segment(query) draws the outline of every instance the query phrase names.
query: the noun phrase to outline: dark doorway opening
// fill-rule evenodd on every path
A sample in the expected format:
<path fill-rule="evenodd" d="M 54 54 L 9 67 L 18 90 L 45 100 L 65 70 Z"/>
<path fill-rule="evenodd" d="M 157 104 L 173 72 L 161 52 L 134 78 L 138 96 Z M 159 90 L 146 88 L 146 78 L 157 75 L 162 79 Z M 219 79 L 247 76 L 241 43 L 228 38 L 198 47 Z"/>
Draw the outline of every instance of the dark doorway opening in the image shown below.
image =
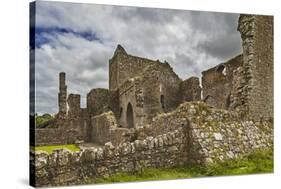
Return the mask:
<path fill-rule="evenodd" d="M 161 95 L 160 97 L 160 101 L 162 109 L 166 108 L 165 107 L 164 99 L 164 95 Z"/>
<path fill-rule="evenodd" d="M 129 103 L 127 107 L 127 127 L 130 128 L 134 128 L 134 122 L 133 109 L 131 103 Z"/>

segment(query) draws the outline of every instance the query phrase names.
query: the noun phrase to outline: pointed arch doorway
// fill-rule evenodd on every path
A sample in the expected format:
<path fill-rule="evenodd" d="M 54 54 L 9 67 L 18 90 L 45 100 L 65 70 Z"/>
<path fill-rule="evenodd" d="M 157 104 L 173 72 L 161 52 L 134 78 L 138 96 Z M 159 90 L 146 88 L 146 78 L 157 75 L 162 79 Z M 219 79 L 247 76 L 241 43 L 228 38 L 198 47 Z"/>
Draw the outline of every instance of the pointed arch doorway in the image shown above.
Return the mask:
<path fill-rule="evenodd" d="M 134 119 L 133 108 L 131 104 L 132 103 L 128 103 L 127 108 L 127 113 L 126 117 L 127 125 L 128 128 L 134 128 Z"/>

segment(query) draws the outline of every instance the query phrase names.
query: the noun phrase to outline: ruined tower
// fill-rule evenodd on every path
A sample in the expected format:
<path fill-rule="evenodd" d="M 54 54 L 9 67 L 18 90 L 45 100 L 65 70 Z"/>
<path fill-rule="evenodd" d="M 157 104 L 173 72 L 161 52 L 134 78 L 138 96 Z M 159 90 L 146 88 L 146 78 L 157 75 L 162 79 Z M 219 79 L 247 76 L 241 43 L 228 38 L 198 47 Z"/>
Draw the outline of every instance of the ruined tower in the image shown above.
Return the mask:
<path fill-rule="evenodd" d="M 236 111 L 240 112 L 248 118 L 256 120 L 263 119 L 269 119 L 273 118 L 273 16 L 244 15 L 240 15 L 238 27 L 238 31 L 240 32 L 243 43 L 243 66 L 236 71 L 235 76 L 235 81 L 234 85 L 236 89 L 233 94 L 233 98 L 231 100 L 231 105 Z"/>
<path fill-rule="evenodd" d="M 59 75 L 59 89 L 58 98 L 59 112 L 59 116 L 63 116 L 62 117 L 66 115 L 67 109 L 67 87 L 65 83 L 65 72 L 60 72 Z"/>

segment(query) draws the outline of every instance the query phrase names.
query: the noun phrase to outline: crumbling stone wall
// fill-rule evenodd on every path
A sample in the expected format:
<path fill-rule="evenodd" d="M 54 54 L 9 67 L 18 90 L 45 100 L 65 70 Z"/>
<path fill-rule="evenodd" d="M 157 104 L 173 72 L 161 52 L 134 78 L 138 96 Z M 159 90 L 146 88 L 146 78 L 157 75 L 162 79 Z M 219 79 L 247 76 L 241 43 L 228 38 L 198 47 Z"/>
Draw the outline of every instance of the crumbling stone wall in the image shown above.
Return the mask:
<path fill-rule="evenodd" d="M 240 31 L 243 43 L 243 66 L 236 73 L 235 93 L 232 98 L 232 108 L 239 112 L 246 117 L 257 120 L 262 119 L 273 119 L 273 16 L 244 15 L 240 15 L 238 29 Z"/>
<path fill-rule="evenodd" d="M 95 142 L 94 143 L 103 145 L 107 142 L 111 141 L 110 132 L 110 130 L 116 128 L 117 126 L 117 122 L 112 111 L 111 111 L 95 116 L 91 117 L 91 142 Z"/>
<path fill-rule="evenodd" d="M 144 112 L 148 121 L 145 123 L 149 123 L 153 117 L 157 115 L 157 113 L 161 113 L 170 111 L 174 109 L 179 105 L 180 101 L 179 91 L 179 87 L 181 80 L 173 71 L 168 63 L 162 63 L 160 64 L 155 64 L 146 68 L 143 73 L 143 85 L 144 107 Z"/>
<path fill-rule="evenodd" d="M 220 64 L 214 67 L 202 72 L 202 80 L 203 96 L 203 100 L 207 103 L 217 108 L 228 109 L 229 109 L 230 104 L 231 100 L 231 96 L 233 88 L 233 71 L 237 69 L 238 67 L 242 65 L 243 59 L 242 55 L 238 55 L 227 62 L 225 63 Z"/>
<path fill-rule="evenodd" d="M 144 138 L 150 136 L 156 136 L 160 134 L 164 137 L 166 133 L 182 128 L 186 128 L 186 134 L 188 139 L 189 161 L 191 163 L 207 163 L 214 162 L 218 160 L 224 161 L 224 160 L 237 158 L 249 153 L 254 149 L 271 148 L 273 147 L 273 127 L 272 122 L 265 121 L 261 122 L 257 122 L 250 120 L 242 121 L 237 113 L 225 110 L 213 108 L 205 103 L 199 101 L 190 103 L 188 102 L 182 104 L 174 111 L 156 116 L 149 125 L 146 126 L 142 131 L 140 138 Z"/>
<path fill-rule="evenodd" d="M 174 73 L 172 69 L 168 63 L 163 63 L 157 62 L 154 64 L 146 67 L 140 75 L 127 80 L 119 87 L 119 113 L 117 116 L 119 127 L 129 128 L 128 121 L 128 109 L 129 105 L 132 106 L 132 111 L 134 123 L 132 127 L 136 128 L 141 127 L 150 122 L 150 121 L 157 113 L 166 112 L 171 110 L 178 106 L 180 101 L 179 92 L 179 86 L 181 79 Z"/>
<path fill-rule="evenodd" d="M 69 94 L 67 101 L 68 107 L 68 111 L 67 113 L 70 118 L 77 118 L 79 117 L 81 113 L 80 102 L 80 98 L 81 98 L 79 94 Z"/>
<path fill-rule="evenodd" d="M 64 143 L 68 143 L 66 134 L 65 134 L 61 128 L 47 128 L 43 129 L 36 129 L 35 136 L 35 143 L 37 146 L 46 145 L 54 145 Z"/>
<path fill-rule="evenodd" d="M 189 122 L 189 130 L 188 135 L 190 148 L 188 153 L 193 155 L 189 158 L 190 163 L 212 163 L 218 161 L 224 161 L 230 159 L 235 159 L 244 156 L 257 149 L 264 149 L 273 148 L 273 127 L 272 122 L 262 121 L 264 122 L 257 122 L 250 120 L 246 120 L 242 121 L 236 112 L 232 112 L 225 110 L 211 108 L 205 104 L 199 102 L 199 103 L 184 105 L 180 108 L 183 111 L 188 111 L 190 115 Z"/>
<path fill-rule="evenodd" d="M 111 112 L 112 110 L 116 118 L 118 118 L 120 114 L 120 106 L 119 93 L 119 89 L 115 90 L 109 90 L 109 105 Z"/>
<path fill-rule="evenodd" d="M 180 83 L 181 102 L 190 101 L 200 101 L 201 99 L 201 91 L 200 82 L 198 77 L 191 77 L 185 80 Z"/>
<path fill-rule="evenodd" d="M 130 78 L 132 79 L 128 80 L 121 85 L 119 89 L 119 101 L 120 105 L 118 106 L 120 107 L 119 111 L 118 120 L 118 127 L 127 128 L 131 128 L 136 127 L 140 124 L 140 120 L 137 119 L 138 112 L 136 106 L 137 108 L 136 95 L 136 86 L 135 82 L 136 78 Z M 128 116 L 132 116 L 131 117 L 132 121 L 131 124 L 128 124 Z M 131 113 L 129 112 L 128 111 L 130 107 Z"/>
<path fill-rule="evenodd" d="M 37 146 L 50 145 L 69 144 L 73 144 L 83 139 L 84 138 L 83 136 L 82 129 L 72 126 L 61 125 L 60 127 L 56 128 L 49 128 L 39 129 L 35 129 L 35 145 Z M 68 124 L 70 124 L 70 122 L 65 123 Z"/>
<path fill-rule="evenodd" d="M 137 76 L 142 73 L 143 69 L 147 66 L 151 65 L 155 63 L 155 61 L 140 57 L 129 55 L 121 45 L 118 45 L 113 56 L 109 61 L 109 89 L 111 90 L 115 90 L 121 86 L 125 81 L 129 79 Z"/>
<path fill-rule="evenodd" d="M 35 182 L 36 187 L 81 184 L 83 184 L 89 180 L 94 181 L 96 178 L 107 177 L 114 174 L 122 172 L 136 172 L 141 170 L 144 168 L 167 168 L 181 166 L 187 162 L 186 145 L 186 139 L 183 131 L 180 129 L 167 133 L 167 138 L 160 135 L 156 137 L 148 137 L 144 140 L 137 140 L 133 142 L 126 142 L 115 146 L 110 143 L 106 143 L 102 148 L 96 148 L 88 149 L 78 152 L 71 152 L 67 150 L 57 150 L 51 154 L 40 151 L 35 153 L 35 159 L 31 159 L 31 164 L 34 168 L 35 172 Z"/>
<path fill-rule="evenodd" d="M 108 89 L 98 88 L 94 88 L 96 89 L 92 89 L 87 95 L 87 107 L 88 111 L 91 116 L 95 116 L 100 114 L 104 112 L 109 110 L 109 91 Z"/>
<path fill-rule="evenodd" d="M 186 164 L 201 164 L 237 158 L 246 155 L 255 149 L 272 148 L 273 142 L 273 137 L 272 126 L 270 122 L 265 122 L 241 121 L 236 113 L 219 109 L 215 109 L 202 102 L 186 102 L 174 111 L 158 117 L 153 124 L 151 128 L 156 129 L 155 126 L 158 125 L 158 131 L 152 131 L 150 135 L 144 136 L 144 139 L 131 142 L 123 142 L 117 145 L 112 145 L 112 143 L 106 143 L 104 147 L 88 149 L 78 152 L 72 152 L 64 150 L 59 150 L 49 155 L 44 152 L 36 152 L 35 157 L 31 162 L 35 169 L 36 182 L 36 186 L 50 186 L 76 184 L 82 184 L 88 179 L 93 180 L 101 177 L 105 177 L 122 172 L 134 172 L 147 167 L 157 168 L 182 166 Z M 177 120 L 172 123 L 171 120 Z M 162 132 L 164 134 L 157 134 Z"/>

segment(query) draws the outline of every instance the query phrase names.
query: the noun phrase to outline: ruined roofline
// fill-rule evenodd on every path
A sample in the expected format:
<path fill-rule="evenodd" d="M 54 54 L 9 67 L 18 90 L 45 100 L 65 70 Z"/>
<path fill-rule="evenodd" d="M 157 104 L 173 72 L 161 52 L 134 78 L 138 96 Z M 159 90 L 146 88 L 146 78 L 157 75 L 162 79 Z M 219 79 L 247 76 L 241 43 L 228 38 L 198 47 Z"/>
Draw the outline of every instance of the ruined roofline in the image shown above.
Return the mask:
<path fill-rule="evenodd" d="M 189 77 L 183 80 L 184 81 L 192 79 L 198 79 L 200 78 L 196 76 L 193 76 Z"/>
<path fill-rule="evenodd" d="M 88 95 L 94 91 L 99 90 L 106 91 L 110 90 L 106 88 L 93 88 L 86 94 Z"/>
<path fill-rule="evenodd" d="M 119 44 L 118 44 L 115 50 L 112 58 L 110 59 L 111 61 L 114 60 L 117 54 L 121 54 L 127 56 L 137 59 L 143 60 L 156 64 L 163 64 L 167 63 L 166 61 L 162 62 L 158 60 L 160 59 L 154 60 L 147 58 L 141 57 L 134 55 L 132 55 L 126 52 L 126 50 Z"/>
<path fill-rule="evenodd" d="M 215 66 L 201 72 L 202 76 L 203 75 L 208 72 L 212 71 L 218 68 L 219 66 L 224 65 L 233 64 L 232 60 L 233 61 L 236 61 L 238 57 L 239 59 L 239 57 L 243 58 L 243 54 L 239 54 L 235 56 L 225 62 L 220 63 Z"/>
<path fill-rule="evenodd" d="M 146 73 L 150 70 L 152 69 L 156 69 L 160 67 L 159 66 L 165 69 L 167 69 L 181 81 L 183 80 L 177 75 L 179 74 L 175 73 L 173 69 L 168 62 L 162 63 L 159 61 L 159 63 L 149 65 L 143 69 L 143 71 L 137 76 L 143 77 L 145 74 Z"/>

